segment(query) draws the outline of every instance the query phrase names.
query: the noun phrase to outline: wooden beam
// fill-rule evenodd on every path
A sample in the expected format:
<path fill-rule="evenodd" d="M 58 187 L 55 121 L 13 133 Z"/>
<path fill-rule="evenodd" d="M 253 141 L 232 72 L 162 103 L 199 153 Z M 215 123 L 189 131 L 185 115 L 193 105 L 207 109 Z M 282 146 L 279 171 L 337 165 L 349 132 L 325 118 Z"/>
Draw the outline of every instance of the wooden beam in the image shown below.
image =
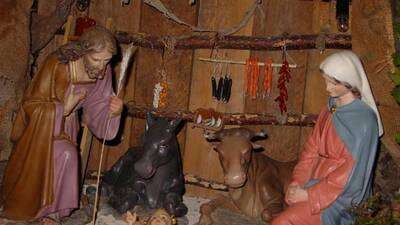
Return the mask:
<path fill-rule="evenodd" d="M 184 37 L 162 36 L 155 36 L 137 33 L 131 34 L 123 32 L 116 32 L 116 37 L 121 44 L 127 44 L 131 43 L 134 45 L 147 48 L 160 49 L 164 48 L 183 49 L 213 49 L 211 48 L 228 49 L 257 50 L 280 50 L 286 45 L 287 50 L 314 49 L 321 43 L 325 42 L 325 49 L 352 49 L 351 39 L 351 35 L 342 34 L 314 35 L 289 35 L 265 37 L 243 36 L 227 36 L 205 35 L 188 36 Z"/>
<path fill-rule="evenodd" d="M 319 0 L 322 2 L 330 2 L 334 0 L 332 0 Z M 299 0 L 302 1 L 316 1 L 314 0 Z M 351 4 L 351 2 L 353 1 L 349 0 Z"/>
<path fill-rule="evenodd" d="M 225 125 L 273 125 L 296 126 L 314 126 L 317 119 L 317 115 L 291 114 L 281 117 L 272 115 L 252 113 L 224 113 L 223 116 L 223 121 Z M 170 111 L 152 111 L 151 109 L 144 107 L 136 106 L 133 104 L 128 104 L 128 115 L 137 118 L 146 119 L 146 113 L 151 112 L 154 116 L 167 118 L 170 119 L 181 119 L 187 122 L 193 122 L 195 112 L 187 111 L 178 111 L 174 112 Z"/>

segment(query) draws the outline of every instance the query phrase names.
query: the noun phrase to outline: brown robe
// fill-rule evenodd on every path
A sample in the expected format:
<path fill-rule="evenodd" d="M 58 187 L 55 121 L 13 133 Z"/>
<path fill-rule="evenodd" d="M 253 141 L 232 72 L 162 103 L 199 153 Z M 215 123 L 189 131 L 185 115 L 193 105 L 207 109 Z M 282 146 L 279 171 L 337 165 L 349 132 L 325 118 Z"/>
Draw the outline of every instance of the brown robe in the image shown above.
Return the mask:
<path fill-rule="evenodd" d="M 67 65 L 59 62 L 55 54 L 51 54 L 46 60 L 32 81 L 25 93 L 20 110 L 17 115 L 10 138 L 16 144 L 6 168 L 3 180 L 3 184 L 1 192 L 1 199 L 3 203 L 5 217 L 15 220 L 27 220 L 34 219 L 41 209 L 52 204 L 54 199 L 53 186 L 53 138 L 55 115 L 55 102 L 63 103 L 63 97 L 69 82 L 69 74 Z"/>

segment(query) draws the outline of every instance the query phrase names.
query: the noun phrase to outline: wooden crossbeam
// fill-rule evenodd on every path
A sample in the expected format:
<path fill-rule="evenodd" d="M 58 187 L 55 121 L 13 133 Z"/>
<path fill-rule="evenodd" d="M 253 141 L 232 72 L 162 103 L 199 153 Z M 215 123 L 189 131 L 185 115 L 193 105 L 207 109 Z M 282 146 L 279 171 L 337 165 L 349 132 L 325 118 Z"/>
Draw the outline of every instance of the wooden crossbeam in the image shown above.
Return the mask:
<path fill-rule="evenodd" d="M 138 33 L 130 34 L 123 32 L 116 32 L 115 34 L 119 42 L 123 44 L 127 44 L 131 43 L 134 45 L 147 48 L 158 49 L 168 48 L 179 49 L 211 49 L 215 48 L 224 49 L 260 50 L 281 50 L 285 45 L 287 50 L 315 49 L 320 46 L 323 45 L 325 49 L 351 49 L 351 35 L 343 34 L 311 35 L 287 35 L 266 37 L 244 36 L 229 36 L 207 35 L 199 35 L 183 37 L 161 36 L 155 36 Z"/>
<path fill-rule="evenodd" d="M 266 114 L 250 113 L 225 113 L 222 118 L 225 125 L 272 125 L 295 126 L 307 126 L 309 127 L 314 126 L 317 119 L 317 115 L 312 114 L 308 115 L 302 114 L 289 114 L 285 116 L 278 116 Z M 149 108 L 137 106 L 133 104 L 127 103 L 128 115 L 132 117 L 146 119 L 146 113 L 151 112 L 154 116 L 167 118 L 168 119 L 181 119 L 187 122 L 193 122 L 196 114 L 195 112 L 187 111 L 153 111 Z"/>

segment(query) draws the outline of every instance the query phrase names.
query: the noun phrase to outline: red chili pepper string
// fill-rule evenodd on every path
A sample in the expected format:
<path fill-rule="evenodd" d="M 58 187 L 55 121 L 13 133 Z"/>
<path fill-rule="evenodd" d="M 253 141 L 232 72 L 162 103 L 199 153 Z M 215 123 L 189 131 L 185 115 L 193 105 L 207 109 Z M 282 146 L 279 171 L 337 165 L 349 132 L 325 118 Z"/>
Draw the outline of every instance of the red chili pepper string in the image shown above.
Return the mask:
<path fill-rule="evenodd" d="M 258 88 L 258 83 L 260 72 L 259 66 L 258 63 L 258 57 L 254 57 L 256 58 L 250 58 L 246 60 L 246 76 L 247 80 L 246 95 L 248 95 L 252 98 L 250 99 L 255 99 L 257 98 Z"/>
<path fill-rule="evenodd" d="M 250 82 L 249 80 L 250 84 L 250 87 L 249 94 L 251 98 L 253 97 L 254 87 L 254 58 L 250 58 L 250 72 L 249 76 Z"/>
<path fill-rule="evenodd" d="M 253 77 L 252 81 L 253 85 L 252 99 L 256 99 L 257 98 L 258 86 L 258 82 L 260 70 L 259 71 L 258 61 L 259 63 L 258 57 L 255 57 L 253 63 Z"/>
<path fill-rule="evenodd" d="M 246 72 L 245 70 L 246 74 L 247 82 L 246 90 L 245 94 L 248 95 L 250 94 L 251 84 L 251 69 L 250 62 L 251 64 L 251 59 L 247 59 L 246 62 Z"/>
<path fill-rule="evenodd" d="M 286 101 L 287 103 L 288 98 L 288 94 L 286 86 L 286 83 L 290 81 L 291 77 L 289 66 L 289 65 L 285 57 L 279 72 L 280 76 L 278 80 L 279 96 L 274 100 L 277 101 L 279 104 L 279 106 L 281 113 L 286 112 L 287 112 Z"/>
<path fill-rule="evenodd" d="M 267 58 L 265 62 L 264 73 L 264 80 L 263 84 L 264 88 L 264 97 L 267 97 L 265 96 L 270 95 L 272 86 L 272 75 L 273 71 L 272 64 L 272 60 L 269 58 Z"/>

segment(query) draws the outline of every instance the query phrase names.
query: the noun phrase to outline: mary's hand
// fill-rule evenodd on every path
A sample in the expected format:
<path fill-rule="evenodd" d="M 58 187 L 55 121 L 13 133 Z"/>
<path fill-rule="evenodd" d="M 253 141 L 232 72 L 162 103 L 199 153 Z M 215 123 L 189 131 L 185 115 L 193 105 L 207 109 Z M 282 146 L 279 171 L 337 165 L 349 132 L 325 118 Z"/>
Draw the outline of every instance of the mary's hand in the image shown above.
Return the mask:
<path fill-rule="evenodd" d="M 289 205 L 293 204 L 294 203 L 289 200 L 293 197 L 292 196 L 295 192 L 296 188 L 301 187 L 296 183 L 292 183 L 294 184 L 290 184 L 287 189 L 285 195 L 285 202 Z"/>
<path fill-rule="evenodd" d="M 292 189 L 288 190 L 287 194 L 285 197 L 286 202 L 290 205 L 295 203 L 307 201 L 308 199 L 308 194 L 307 190 L 299 186 L 294 186 Z"/>

